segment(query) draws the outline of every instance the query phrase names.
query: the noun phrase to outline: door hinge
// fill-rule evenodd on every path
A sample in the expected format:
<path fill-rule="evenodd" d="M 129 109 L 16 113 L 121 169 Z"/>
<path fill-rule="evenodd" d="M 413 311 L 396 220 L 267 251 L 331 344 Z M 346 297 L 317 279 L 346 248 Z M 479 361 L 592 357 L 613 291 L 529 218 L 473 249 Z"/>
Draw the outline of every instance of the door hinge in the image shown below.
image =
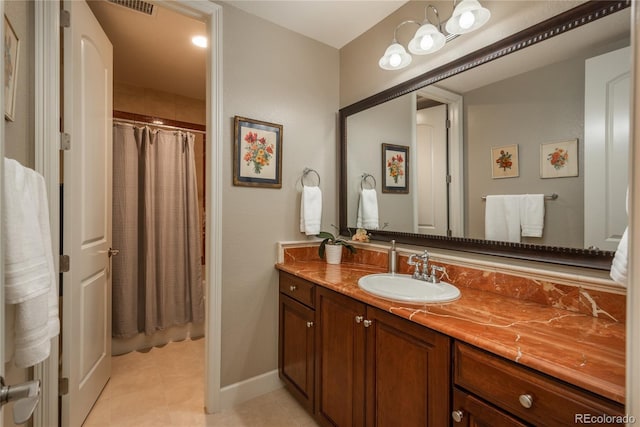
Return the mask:
<path fill-rule="evenodd" d="M 446 128 L 449 129 L 451 128 L 451 121 L 450 119 L 446 119 Z"/>
<path fill-rule="evenodd" d="M 60 13 L 60 26 L 64 28 L 66 28 L 70 27 L 71 23 L 71 21 L 70 12 L 66 10 L 61 10 Z"/>
<path fill-rule="evenodd" d="M 60 136 L 60 150 L 70 150 L 71 148 L 70 134 L 66 133 L 61 133 Z"/>
<path fill-rule="evenodd" d="M 60 255 L 59 262 L 59 271 L 60 273 L 64 273 L 69 272 L 70 268 L 70 257 L 67 255 Z"/>
<path fill-rule="evenodd" d="M 446 231 L 447 237 L 452 237 L 452 231 L 453 230 L 449 229 Z"/>
<path fill-rule="evenodd" d="M 446 174 L 446 183 L 449 184 L 452 182 L 452 176 L 448 174 L 447 176 Z"/>
<path fill-rule="evenodd" d="M 68 394 L 69 390 L 69 379 L 65 377 L 59 377 L 58 384 L 59 397 Z"/>

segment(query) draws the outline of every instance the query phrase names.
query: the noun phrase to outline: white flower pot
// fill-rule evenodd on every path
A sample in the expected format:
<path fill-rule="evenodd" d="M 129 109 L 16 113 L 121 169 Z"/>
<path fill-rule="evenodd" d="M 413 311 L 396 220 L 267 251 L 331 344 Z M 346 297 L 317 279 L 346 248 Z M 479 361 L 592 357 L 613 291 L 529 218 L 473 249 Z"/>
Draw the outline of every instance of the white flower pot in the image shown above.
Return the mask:
<path fill-rule="evenodd" d="M 329 264 L 340 264 L 341 262 L 342 253 L 343 245 L 331 245 L 327 244 L 325 247 L 325 252 L 326 262 Z"/>

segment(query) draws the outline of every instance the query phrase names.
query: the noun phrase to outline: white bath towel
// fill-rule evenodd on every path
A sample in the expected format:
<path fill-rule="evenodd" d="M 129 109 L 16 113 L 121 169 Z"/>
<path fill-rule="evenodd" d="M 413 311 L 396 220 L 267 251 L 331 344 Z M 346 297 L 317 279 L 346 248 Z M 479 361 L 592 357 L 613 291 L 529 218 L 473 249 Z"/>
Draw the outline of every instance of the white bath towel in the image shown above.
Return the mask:
<path fill-rule="evenodd" d="M 544 194 L 527 194 L 521 196 L 520 203 L 520 214 L 521 236 L 526 237 L 542 237 L 543 232 L 545 207 L 544 203 Z"/>
<path fill-rule="evenodd" d="M 14 362 L 17 367 L 33 366 L 49 357 L 51 339 L 59 334 L 58 305 L 58 296 L 54 266 L 45 183 L 43 177 L 31 169 L 25 168 L 14 160 L 4 159 L 5 171 L 3 215 L 3 230 L 5 238 L 5 277 L 6 303 L 15 305 L 14 331 L 10 339 L 14 338 Z"/>
<path fill-rule="evenodd" d="M 614 256 L 611 267 L 610 276 L 613 280 L 627 287 L 628 261 L 628 226 L 624 231 Z M 626 201 L 626 211 L 628 215 L 628 202 L 629 192 L 627 188 Z"/>
<path fill-rule="evenodd" d="M 520 242 L 520 201 L 521 197 L 518 195 L 490 195 L 486 197 L 485 216 L 485 237 L 488 240 L 515 242 Z"/>
<path fill-rule="evenodd" d="M 373 230 L 379 229 L 379 222 L 378 209 L 377 194 L 375 189 L 361 189 L 357 217 L 357 228 L 363 228 Z"/>
<path fill-rule="evenodd" d="M 300 231 L 305 233 L 307 235 L 317 235 L 320 231 L 321 225 L 322 203 L 322 194 L 320 188 L 317 186 L 311 187 L 307 186 L 303 186 L 303 190 L 301 196 Z"/>

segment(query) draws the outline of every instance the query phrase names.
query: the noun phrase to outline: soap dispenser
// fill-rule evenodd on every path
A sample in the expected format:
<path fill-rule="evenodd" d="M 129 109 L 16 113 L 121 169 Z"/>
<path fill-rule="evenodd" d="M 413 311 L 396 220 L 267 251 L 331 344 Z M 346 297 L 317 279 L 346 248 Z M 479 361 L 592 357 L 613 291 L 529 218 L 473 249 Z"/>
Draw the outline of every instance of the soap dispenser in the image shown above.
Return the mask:
<path fill-rule="evenodd" d="M 388 272 L 394 274 L 397 272 L 397 253 L 396 249 L 395 240 L 391 240 L 391 246 L 388 252 Z"/>

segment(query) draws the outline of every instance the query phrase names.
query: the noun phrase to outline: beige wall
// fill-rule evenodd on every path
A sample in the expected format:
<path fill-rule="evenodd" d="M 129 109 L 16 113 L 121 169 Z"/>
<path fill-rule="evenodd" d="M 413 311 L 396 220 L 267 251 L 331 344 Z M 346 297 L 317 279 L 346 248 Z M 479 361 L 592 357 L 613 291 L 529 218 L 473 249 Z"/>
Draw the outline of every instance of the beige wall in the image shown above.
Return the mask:
<path fill-rule="evenodd" d="M 378 61 L 387 47 L 391 44 L 396 26 L 404 20 L 411 19 L 420 21 L 424 20 L 424 8 L 428 3 L 436 6 L 442 18 L 447 19 L 452 11 L 452 1 L 425 2 L 421 1 L 410 1 L 362 35 L 340 49 L 340 106 L 343 107 L 459 58 L 464 55 L 486 46 L 507 36 L 569 9 L 585 1 L 558 1 L 554 0 L 532 1 L 504 0 L 490 1 L 484 0 L 480 3 L 491 10 L 491 19 L 488 24 L 470 35 L 462 36 L 449 43 L 440 51 L 432 55 L 414 56 L 412 64 L 403 70 L 394 71 L 382 70 L 378 65 Z M 417 25 L 405 25 L 398 30 L 398 41 L 406 46 L 417 29 Z"/>
<path fill-rule="evenodd" d="M 34 69 L 34 10 L 32 2 L 22 1 L 4 1 L 5 14 L 11 23 L 20 41 L 20 45 L 15 112 L 13 122 L 5 120 L 5 156 L 16 160 L 25 166 L 34 167 L 34 97 L 33 93 Z M 5 364 L 5 380 L 8 385 L 20 384 L 29 378 L 31 374 L 29 369 L 18 369 L 10 362 Z M 5 427 L 14 426 L 12 412 L 12 403 L 3 408 L 3 421 Z M 13 310 L 2 310 L 2 315 L 13 313 Z"/>
<path fill-rule="evenodd" d="M 339 101 L 339 55 L 337 50 L 226 5 L 223 10 L 224 22 L 224 91 L 223 95 L 224 153 L 225 163 L 223 171 L 222 302 L 222 387 L 277 369 L 278 317 L 278 275 L 274 268 L 277 241 L 305 238 L 299 231 L 300 177 L 305 166 L 315 169 L 320 175 L 323 194 L 322 229 L 331 230 L 330 224 L 337 224 L 336 117 Z M 233 119 L 237 115 L 283 125 L 282 189 L 239 187 L 232 186 Z"/>

